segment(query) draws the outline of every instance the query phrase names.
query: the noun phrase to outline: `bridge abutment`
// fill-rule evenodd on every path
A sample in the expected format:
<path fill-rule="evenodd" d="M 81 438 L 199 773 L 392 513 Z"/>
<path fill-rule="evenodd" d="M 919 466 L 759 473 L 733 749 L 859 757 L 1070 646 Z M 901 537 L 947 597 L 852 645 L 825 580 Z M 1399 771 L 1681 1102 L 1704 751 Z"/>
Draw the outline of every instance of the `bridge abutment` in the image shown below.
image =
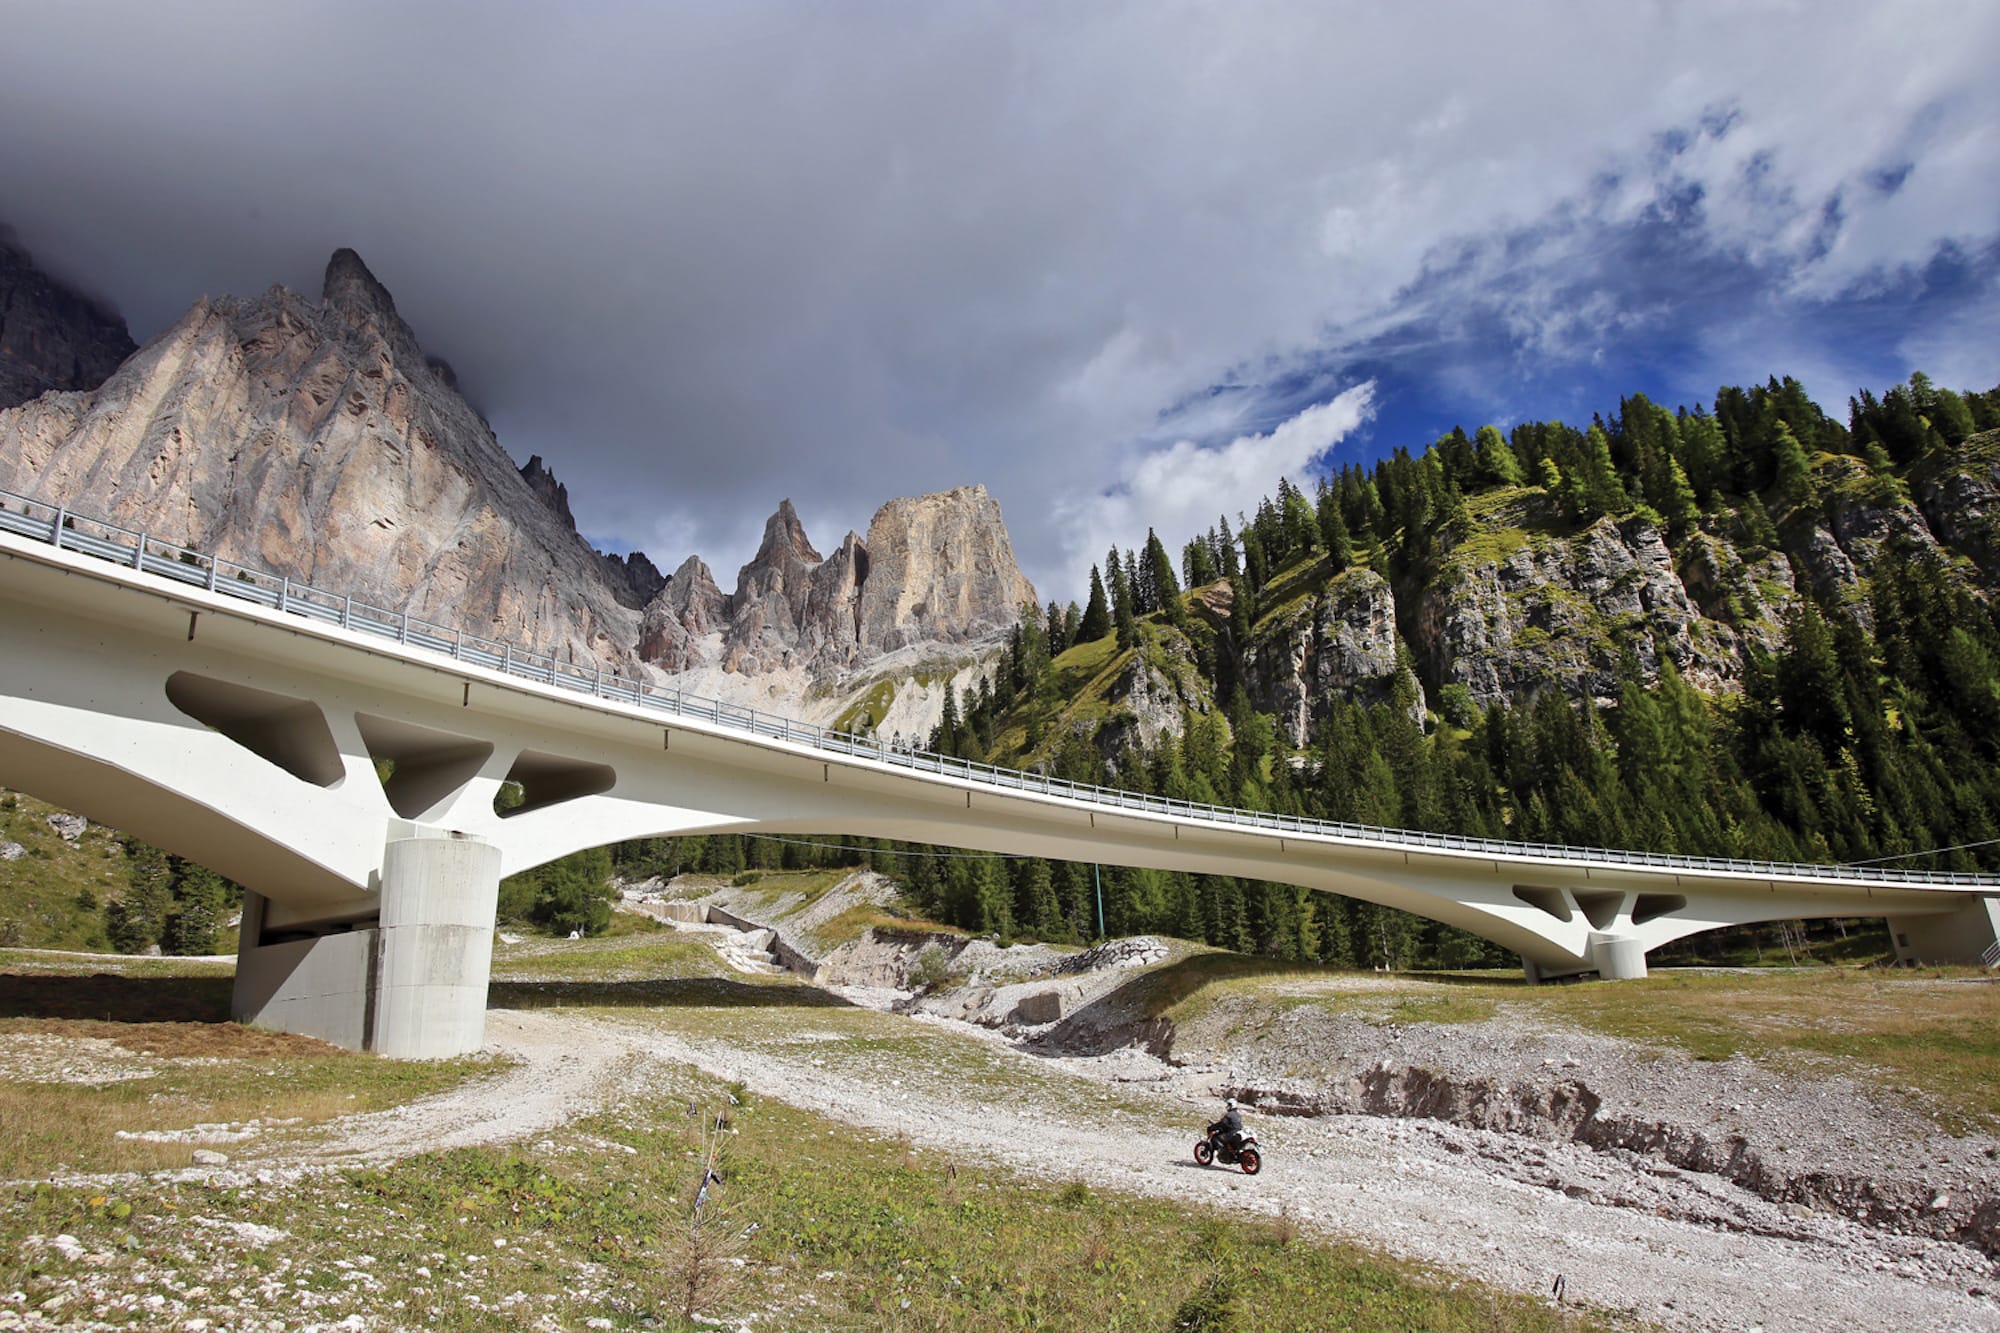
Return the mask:
<path fill-rule="evenodd" d="M 1993 952 L 2000 944 L 2000 897 L 1982 896 L 1969 899 L 1952 912 L 1920 916 L 1890 916 L 1886 920 L 1899 964 L 1935 963 L 1992 964 Z"/>
<path fill-rule="evenodd" d="M 266 902 L 260 895 L 246 894 L 232 1016 L 245 1024 L 317 1037 L 343 1047 L 411 1059 L 444 1058 L 478 1050 L 483 1037 L 501 856 L 499 847 L 482 839 L 419 825 L 400 824 L 383 852 L 379 917 L 322 930 L 266 931 Z"/>

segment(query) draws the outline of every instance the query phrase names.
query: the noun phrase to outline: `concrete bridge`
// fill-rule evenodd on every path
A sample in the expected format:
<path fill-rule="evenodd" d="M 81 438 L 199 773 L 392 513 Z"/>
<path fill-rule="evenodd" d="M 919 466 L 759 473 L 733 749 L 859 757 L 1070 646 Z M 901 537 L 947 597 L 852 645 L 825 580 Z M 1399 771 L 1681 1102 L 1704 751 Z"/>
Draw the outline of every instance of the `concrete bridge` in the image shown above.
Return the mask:
<path fill-rule="evenodd" d="M 1399 908 L 1472 931 L 1521 954 L 1531 978 L 1593 971 L 1612 979 L 1644 976 L 1648 949 L 1714 926 L 1799 917 L 1886 916 L 1901 958 L 1975 961 L 2000 949 L 2000 878 L 1830 866 L 1780 865 L 1490 841 L 1284 818 L 1133 795 L 905 750 L 512 649 L 0 492 L 0 782 L 136 835 L 236 880 L 247 889 L 233 1009 L 240 1020 L 404 1057 L 450 1056 L 480 1046 L 499 878 L 587 847 L 639 837 L 713 833 L 843 834 L 1285 882 Z M 495 795 L 511 781 L 526 799 L 498 813 Z"/>

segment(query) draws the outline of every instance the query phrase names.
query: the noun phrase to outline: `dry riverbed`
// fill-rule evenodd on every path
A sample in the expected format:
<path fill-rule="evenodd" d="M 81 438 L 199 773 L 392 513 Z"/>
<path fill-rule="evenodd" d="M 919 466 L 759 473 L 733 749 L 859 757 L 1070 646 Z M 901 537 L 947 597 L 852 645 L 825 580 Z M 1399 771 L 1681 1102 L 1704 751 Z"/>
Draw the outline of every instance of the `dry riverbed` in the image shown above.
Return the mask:
<path fill-rule="evenodd" d="M 1996 1142 L 1988 1125 L 1931 1113 L 1921 1096 L 1838 1062 L 1695 1058 L 1651 1042 L 1608 1036 L 1473 990 L 1419 981 L 1319 974 L 1204 983 L 1186 958 L 1145 954 L 1138 966 L 1057 973 L 1060 957 L 976 957 L 985 972 L 919 997 L 893 986 L 705 976 L 685 958 L 631 947 L 603 952 L 617 980 L 596 980 L 587 959 L 544 949 L 501 963 L 488 1029 L 490 1072 L 415 1101 L 304 1127 L 228 1127 L 227 1164 L 180 1171 L 190 1189 L 239 1189 L 273 1202 L 269 1221 L 221 1225 L 216 1243 L 269 1254 L 289 1195 L 313 1191 L 328 1172 L 458 1147 L 566 1139 L 566 1151 L 591 1151 L 568 1127 L 685 1094 L 690 1069 L 948 1161 L 1295 1225 L 1522 1293 L 1563 1298 L 1641 1323 L 1691 1329 L 2000 1330 Z M 71 1237 L 42 1235 L 28 1242 L 75 1290 L 51 1311 L 0 1290 L 0 1328 L 92 1324 L 62 1310 L 127 1309 L 101 1326 L 145 1326 L 149 1308 L 190 1327 L 423 1327 L 302 1306 L 272 1323 L 203 1321 L 215 1294 L 133 1287 L 132 1272 Z M 1267 1157 L 1260 1177 L 1195 1166 L 1188 1150 L 1226 1091 L 1244 1098 Z M 88 1046 L 60 1059 L 43 1037 L 0 1036 L 0 1063 L 81 1084 L 124 1076 L 130 1058 Z M 1039 971 L 1071 988 L 1063 1022 L 1023 1027 L 996 1021 Z M 113 1202 L 133 1176 L 83 1180 Z M 896 980 L 883 958 L 857 960 L 872 982 Z M 1145 978 L 1175 987 L 1175 1004 L 1146 989 Z M 522 1326 L 581 1327 L 556 1313 Z M 482 1297 L 476 1274 L 460 1271 L 468 1300 Z M 359 1289 L 380 1279 L 363 1269 L 341 1285 Z M 794 1326 L 770 1311 L 758 1327 Z"/>

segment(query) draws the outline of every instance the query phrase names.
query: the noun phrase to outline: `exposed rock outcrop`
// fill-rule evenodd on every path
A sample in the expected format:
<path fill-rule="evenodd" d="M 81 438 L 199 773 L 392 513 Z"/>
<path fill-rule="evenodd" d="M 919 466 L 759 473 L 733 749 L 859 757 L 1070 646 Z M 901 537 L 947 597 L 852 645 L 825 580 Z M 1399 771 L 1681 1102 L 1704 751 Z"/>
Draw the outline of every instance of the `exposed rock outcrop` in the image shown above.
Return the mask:
<path fill-rule="evenodd" d="M 719 650 L 720 636 L 727 622 L 727 599 L 714 582 L 711 572 L 699 557 L 689 556 L 645 610 L 638 649 L 641 658 L 668 671 L 683 671 L 705 663 Z"/>
<path fill-rule="evenodd" d="M 114 311 L 44 273 L 4 228 L 0 228 L 0 409 L 16 406 L 51 390 L 86 391 L 97 388 L 136 349 L 123 320 Z"/>
<path fill-rule="evenodd" d="M 829 558 L 814 549 L 790 500 L 785 500 L 767 522 L 757 555 L 740 570 L 735 593 L 723 598 L 705 567 L 682 567 L 646 611 L 640 652 L 648 660 L 673 671 L 714 664 L 731 673 L 753 674 L 798 668 L 820 677 L 837 675 L 902 649 L 932 646 L 947 648 L 990 642 L 1016 622 L 1021 606 L 1035 604 L 1036 592 L 1017 567 L 997 502 L 975 485 L 940 494 L 890 501 L 877 512 L 865 540 L 851 531 Z"/>
<path fill-rule="evenodd" d="M 254 299 L 202 299 L 91 394 L 53 394 L 0 414 L 0 485 L 35 497 L 68 500 L 111 520 L 433 621 L 584 660 L 635 668 L 644 567 L 612 577 L 612 565 L 578 537 L 553 478 L 530 479 L 501 450 L 481 417 L 428 361 L 388 293 L 350 250 L 333 256 L 320 302 L 277 287 Z"/>
<path fill-rule="evenodd" d="M 1946 544 L 1969 555 L 1988 579 L 2000 582 L 2000 431 L 1991 431 L 1965 439 L 1951 464 L 1921 469 L 1915 490 L 1923 513 L 1932 531 Z"/>
<path fill-rule="evenodd" d="M 1355 566 L 1333 577 L 1319 594 L 1300 599 L 1295 606 L 1274 614 L 1258 633 L 1245 655 L 1245 676 L 1253 705 L 1276 716 L 1292 744 L 1303 745 L 1334 699 L 1351 699 L 1368 705 L 1392 699 L 1400 668 L 1394 596 L 1388 582 L 1371 570 Z M 1421 685 L 1416 685 L 1412 712 L 1420 722 L 1424 706 Z"/>
<path fill-rule="evenodd" d="M 868 530 L 869 576 L 862 586 L 858 617 L 860 643 L 867 649 L 883 653 L 917 641 L 966 643 L 1011 627 L 1023 606 L 1036 604 L 1036 591 L 1018 569 L 998 504 L 977 484 L 940 494 L 890 501 L 877 511 Z"/>
<path fill-rule="evenodd" d="M 1705 654 L 1692 629 L 1698 617 L 1658 528 L 1640 516 L 1617 521 L 1607 517 L 1564 537 L 1536 527 L 1478 534 L 1445 553 L 1435 577 L 1418 593 L 1410 631 L 1414 647 L 1440 685 L 1463 685 L 1480 709 L 1495 701 L 1516 702 L 1551 688 L 1608 699 L 1617 695 L 1621 659 L 1629 653 L 1647 679 L 1657 675 L 1662 659 L 1670 659 L 1685 677 L 1717 679 L 1736 676 L 1735 664 Z"/>

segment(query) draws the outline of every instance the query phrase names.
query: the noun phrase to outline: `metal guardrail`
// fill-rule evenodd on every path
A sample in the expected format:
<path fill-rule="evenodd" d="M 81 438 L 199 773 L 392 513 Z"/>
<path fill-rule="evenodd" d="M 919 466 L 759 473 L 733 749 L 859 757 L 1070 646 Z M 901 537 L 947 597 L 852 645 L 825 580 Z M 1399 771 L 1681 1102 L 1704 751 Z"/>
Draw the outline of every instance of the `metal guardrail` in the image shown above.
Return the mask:
<path fill-rule="evenodd" d="M 1404 847 L 1513 858 L 1525 855 L 1612 866 L 1761 875 L 1813 880 L 2000 889 L 2000 876 L 1796 863 L 1773 863 L 1498 840 L 1284 816 L 1138 794 L 889 745 L 882 741 L 583 667 L 335 594 L 10 492 L 0 491 L 0 530 L 178 582 L 544 684 L 647 710 L 704 720 L 764 737 L 1012 790 L 1058 796 L 1113 808 L 1279 832 L 1336 837 Z"/>

